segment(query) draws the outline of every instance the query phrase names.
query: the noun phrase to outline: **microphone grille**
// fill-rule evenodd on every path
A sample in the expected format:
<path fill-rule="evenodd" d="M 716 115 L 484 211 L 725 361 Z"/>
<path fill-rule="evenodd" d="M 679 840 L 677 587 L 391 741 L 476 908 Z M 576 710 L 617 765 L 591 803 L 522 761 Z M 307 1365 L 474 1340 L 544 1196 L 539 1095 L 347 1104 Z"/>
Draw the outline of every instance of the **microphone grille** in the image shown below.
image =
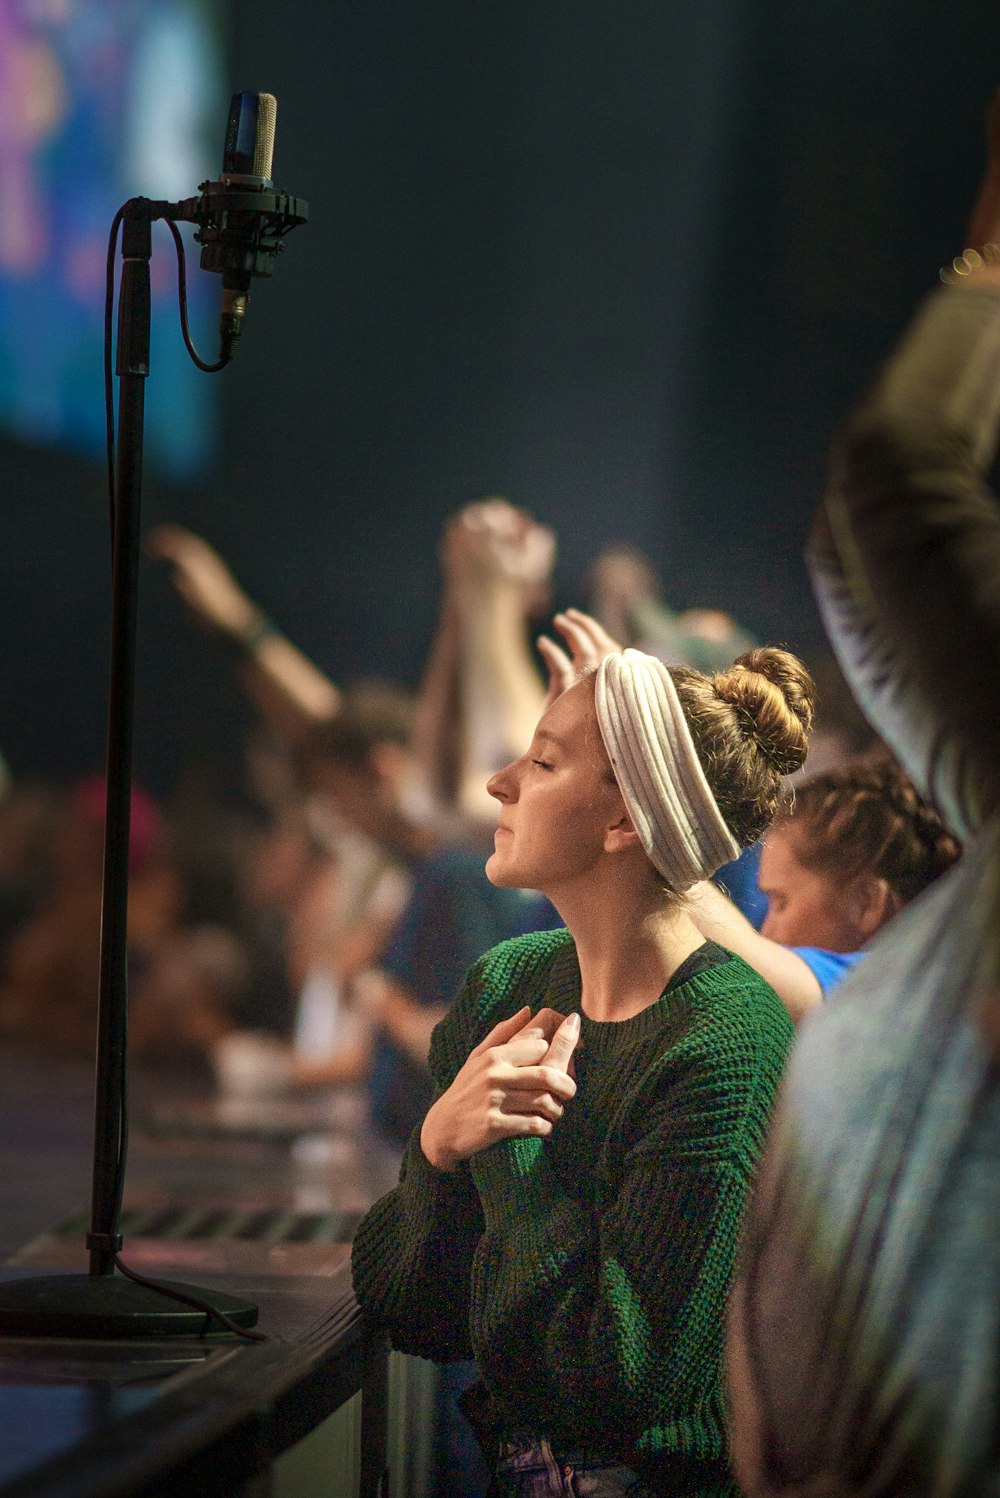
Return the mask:
<path fill-rule="evenodd" d="M 275 96 L 269 93 L 260 93 L 258 97 L 257 123 L 252 171 L 252 175 L 267 179 L 271 178 L 274 146 L 277 103 Z"/>

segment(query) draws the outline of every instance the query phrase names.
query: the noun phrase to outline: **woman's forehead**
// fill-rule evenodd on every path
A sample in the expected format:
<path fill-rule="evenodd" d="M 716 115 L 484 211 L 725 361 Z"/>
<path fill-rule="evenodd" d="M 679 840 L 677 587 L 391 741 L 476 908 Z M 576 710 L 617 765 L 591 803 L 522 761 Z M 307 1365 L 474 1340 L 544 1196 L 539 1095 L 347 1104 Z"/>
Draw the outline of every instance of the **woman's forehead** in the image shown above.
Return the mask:
<path fill-rule="evenodd" d="M 560 695 L 541 716 L 537 730 L 538 735 L 562 740 L 579 735 L 590 721 L 596 722 L 596 712 L 593 689 L 590 681 L 584 680 L 576 683 Z"/>
<path fill-rule="evenodd" d="M 769 829 L 762 845 L 761 858 L 761 876 L 775 877 L 801 874 L 805 867 L 798 855 L 796 842 L 789 829 L 785 824 Z"/>

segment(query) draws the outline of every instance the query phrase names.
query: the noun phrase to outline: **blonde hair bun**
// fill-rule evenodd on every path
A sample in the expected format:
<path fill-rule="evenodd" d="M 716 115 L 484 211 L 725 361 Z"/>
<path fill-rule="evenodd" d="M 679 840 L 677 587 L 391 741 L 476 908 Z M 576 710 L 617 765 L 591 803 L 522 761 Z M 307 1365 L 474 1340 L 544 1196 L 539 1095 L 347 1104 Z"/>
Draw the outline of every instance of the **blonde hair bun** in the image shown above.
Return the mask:
<path fill-rule="evenodd" d="M 743 733 L 783 776 L 794 773 L 805 761 L 814 712 L 815 689 L 811 678 L 800 660 L 789 652 L 777 648 L 761 647 L 747 652 L 738 658 L 731 667 L 711 678 L 717 695 L 736 710 Z"/>
<path fill-rule="evenodd" d="M 746 652 L 728 669 L 710 677 L 686 667 L 672 667 L 670 673 L 685 713 L 699 758 L 724 819 L 741 846 L 749 846 L 764 834 L 778 806 L 785 776 L 800 768 L 805 760 L 813 718 L 815 687 L 803 663 L 790 653 L 776 648 L 759 648 Z"/>

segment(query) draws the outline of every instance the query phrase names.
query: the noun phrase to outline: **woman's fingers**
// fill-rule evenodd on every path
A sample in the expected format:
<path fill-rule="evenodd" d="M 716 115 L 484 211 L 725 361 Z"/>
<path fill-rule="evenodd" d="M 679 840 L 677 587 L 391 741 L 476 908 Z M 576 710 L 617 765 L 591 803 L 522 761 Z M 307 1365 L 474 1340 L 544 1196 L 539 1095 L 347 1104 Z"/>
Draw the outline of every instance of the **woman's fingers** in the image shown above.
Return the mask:
<path fill-rule="evenodd" d="M 538 1113 L 518 1113 L 501 1110 L 497 1110 L 494 1115 L 491 1130 L 491 1143 L 504 1139 L 519 1137 L 548 1137 L 553 1131 L 553 1120 Z"/>
<path fill-rule="evenodd" d="M 545 663 L 549 678 L 545 701 L 545 708 L 549 707 L 561 694 L 574 684 L 576 677 L 575 667 L 569 656 L 549 637 L 543 634 L 538 636 L 536 640 L 537 648 Z"/>
<path fill-rule="evenodd" d="M 596 618 L 582 610 L 571 607 L 564 611 L 564 617 L 583 633 L 591 645 L 605 654 L 622 652 L 623 647 L 619 641 L 610 634 Z"/>
<path fill-rule="evenodd" d="M 501 1047 L 495 1047 L 497 1064 L 503 1068 L 511 1067 L 517 1070 L 539 1063 L 545 1056 L 550 1042 L 540 1029 L 531 1028 L 515 1036 Z"/>
<path fill-rule="evenodd" d="M 528 1006 L 495 1025 L 472 1053 L 477 1063 L 467 1070 L 466 1092 L 470 1099 L 478 1094 L 481 1120 L 456 1152 L 452 1141 L 452 1152 L 460 1159 L 497 1140 L 515 1137 L 547 1137 L 563 1115 L 565 1103 L 575 1095 L 577 1085 L 568 1070 L 579 1035 L 579 1015 L 564 1016 L 551 1009 L 542 1009 L 533 1017 Z M 428 1148 L 433 1149 L 433 1140 L 428 1133 Z"/>
<path fill-rule="evenodd" d="M 567 1017 L 565 1013 L 544 1005 L 533 1017 L 530 1027 L 540 1029 L 546 1038 L 547 1042 L 551 1042 L 556 1032 Z"/>
<path fill-rule="evenodd" d="M 550 1093 L 558 1100 L 568 1100 L 576 1094 L 576 1083 L 566 1070 L 560 1066 L 539 1061 L 538 1063 L 512 1067 L 509 1072 L 493 1078 L 493 1085 L 507 1093 L 529 1094 L 546 1092 Z"/>
<path fill-rule="evenodd" d="M 499 1107 L 501 1112 L 513 1116 L 523 1116 L 536 1115 L 547 1118 L 554 1122 L 558 1121 L 563 1115 L 564 1105 L 548 1091 L 532 1092 L 510 1091 L 504 1095 Z"/>
<path fill-rule="evenodd" d="M 617 653 L 621 648 L 596 620 L 579 610 L 570 609 L 554 616 L 553 622 L 569 646 L 577 669 L 597 666 L 605 655 Z"/>
<path fill-rule="evenodd" d="M 474 1056 L 481 1055 L 491 1048 L 504 1044 L 520 1031 L 525 1029 L 531 1017 L 530 1006 L 524 1006 L 515 1014 L 497 1023 L 482 1041 L 469 1053 Z"/>
<path fill-rule="evenodd" d="M 571 1058 L 579 1040 L 581 1024 L 580 1015 L 574 1012 L 561 1023 L 552 1038 L 545 1056 L 545 1061 L 550 1065 L 557 1068 L 561 1071 L 568 1072 Z"/>

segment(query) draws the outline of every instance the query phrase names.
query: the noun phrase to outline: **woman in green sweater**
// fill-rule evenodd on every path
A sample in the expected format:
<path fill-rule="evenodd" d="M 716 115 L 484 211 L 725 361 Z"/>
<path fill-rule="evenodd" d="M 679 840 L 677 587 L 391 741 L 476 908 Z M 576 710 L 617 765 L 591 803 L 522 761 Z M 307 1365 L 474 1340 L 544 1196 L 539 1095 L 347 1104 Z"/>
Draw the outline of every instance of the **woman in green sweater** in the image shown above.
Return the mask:
<path fill-rule="evenodd" d="M 762 835 L 776 806 L 782 777 L 803 763 L 813 687 L 799 661 L 780 650 L 754 650 L 714 678 L 631 651 L 611 655 L 547 707 L 528 752 L 489 782 L 501 810 L 487 875 L 498 885 L 539 889 L 556 905 L 567 927 L 507 941 L 481 958 L 431 1044 L 436 1099 L 409 1143 L 398 1187 L 372 1208 L 356 1235 L 352 1260 L 358 1301 L 401 1350 L 442 1361 L 475 1357 L 481 1377 L 464 1402 L 493 1468 L 493 1494 L 731 1494 L 721 1378 L 723 1312 L 746 1191 L 793 1031 L 777 995 L 741 960 L 704 939 L 686 912 L 682 893 Z"/>

